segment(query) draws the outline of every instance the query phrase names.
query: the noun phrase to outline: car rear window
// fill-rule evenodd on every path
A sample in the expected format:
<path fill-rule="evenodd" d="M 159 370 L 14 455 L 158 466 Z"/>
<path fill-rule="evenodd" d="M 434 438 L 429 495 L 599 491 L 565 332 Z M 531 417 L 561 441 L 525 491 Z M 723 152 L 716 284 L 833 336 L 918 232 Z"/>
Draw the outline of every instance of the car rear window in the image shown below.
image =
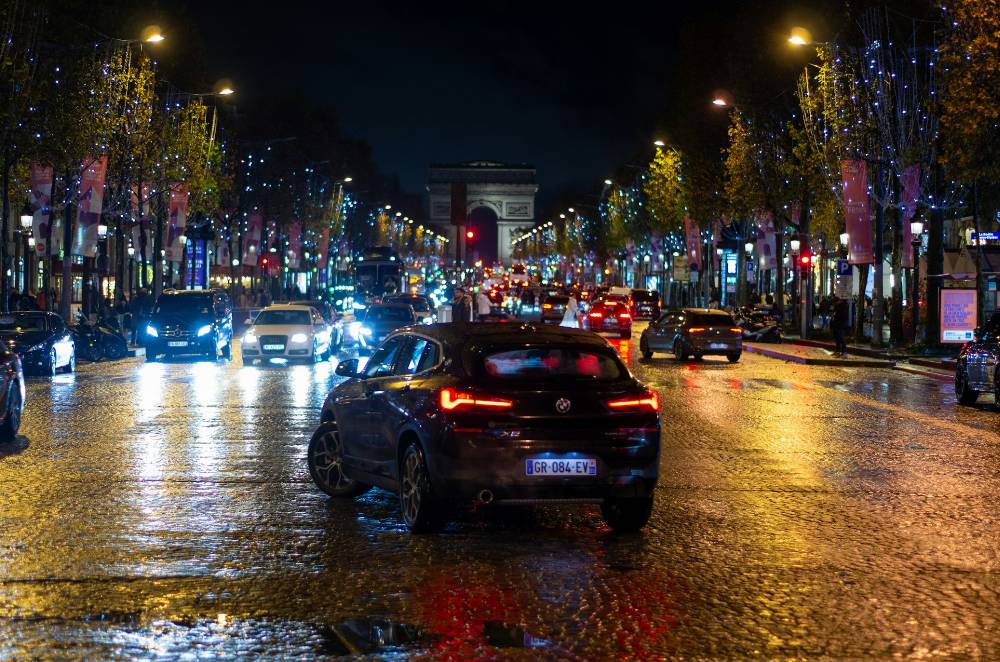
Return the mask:
<path fill-rule="evenodd" d="M 735 322 L 732 318 L 726 315 L 717 315 L 701 313 L 688 313 L 686 316 L 688 324 L 692 326 L 714 327 L 727 326 L 734 326 Z"/>
<path fill-rule="evenodd" d="M 154 312 L 159 314 L 197 313 L 208 314 L 211 312 L 212 298 L 211 294 L 203 295 L 180 294 L 178 295 L 161 295 L 157 300 L 156 307 Z"/>
<path fill-rule="evenodd" d="M 566 304 L 568 303 L 568 297 L 564 296 L 550 296 L 545 299 L 544 303 L 547 303 L 555 305 Z"/>
<path fill-rule="evenodd" d="M 409 308 L 405 308 L 401 307 L 373 307 L 369 309 L 365 318 L 368 321 L 413 321 L 413 314 Z"/>
<path fill-rule="evenodd" d="M 579 378 L 594 379 L 598 381 L 614 381 L 622 378 L 626 373 L 621 363 L 612 356 L 586 348 L 559 348 L 548 347 L 544 348 L 528 348 L 488 351 L 482 355 L 482 368 L 487 377 L 502 380 L 537 380 Z"/>

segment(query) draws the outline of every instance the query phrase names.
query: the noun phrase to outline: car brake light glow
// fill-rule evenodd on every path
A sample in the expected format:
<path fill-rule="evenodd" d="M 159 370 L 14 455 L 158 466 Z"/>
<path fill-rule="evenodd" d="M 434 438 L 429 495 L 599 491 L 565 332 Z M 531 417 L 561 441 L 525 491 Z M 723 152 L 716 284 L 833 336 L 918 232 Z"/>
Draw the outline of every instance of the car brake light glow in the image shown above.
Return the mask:
<path fill-rule="evenodd" d="M 631 319 L 631 315 L 627 312 L 622 312 L 624 313 L 620 313 L 618 317 L 621 319 Z"/>
<path fill-rule="evenodd" d="M 603 314 L 599 312 L 591 312 L 588 317 L 595 318 L 602 318 Z"/>
<path fill-rule="evenodd" d="M 610 408 L 614 410 L 619 410 L 642 409 L 647 408 L 654 412 L 659 412 L 659 401 L 658 394 L 651 389 L 647 389 L 642 397 L 631 397 L 622 399 L 612 400 L 607 403 Z"/>
<path fill-rule="evenodd" d="M 706 328 L 698 327 L 693 327 L 689 329 L 690 334 L 691 333 L 697 333 L 704 332 Z"/>
<path fill-rule="evenodd" d="M 552 304 L 546 304 L 548 303 L 542 305 L 543 310 L 544 309 L 550 309 L 552 308 Z"/>
<path fill-rule="evenodd" d="M 440 392 L 439 399 L 441 408 L 447 411 L 452 411 L 460 407 L 468 407 L 472 408 L 481 407 L 495 409 L 507 409 L 512 407 L 512 401 L 488 396 L 478 395 L 467 392 L 462 392 L 450 387 L 445 387 Z"/>
<path fill-rule="evenodd" d="M 742 328 L 740 327 L 731 327 L 729 330 L 735 333 L 742 333 Z"/>

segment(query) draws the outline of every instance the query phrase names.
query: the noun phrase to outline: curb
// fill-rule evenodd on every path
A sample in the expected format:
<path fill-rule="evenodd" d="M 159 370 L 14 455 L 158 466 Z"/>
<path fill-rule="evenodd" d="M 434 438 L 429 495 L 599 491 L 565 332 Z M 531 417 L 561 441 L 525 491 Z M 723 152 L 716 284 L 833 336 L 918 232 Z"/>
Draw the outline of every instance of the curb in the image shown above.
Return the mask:
<path fill-rule="evenodd" d="M 887 352 L 879 350 L 861 348 L 848 346 L 848 354 L 893 361 L 897 358 Z M 830 342 L 797 338 L 790 338 L 786 337 L 785 341 L 789 343 L 803 346 L 814 347 L 829 350 L 834 349 L 835 344 Z"/>
<path fill-rule="evenodd" d="M 146 357 L 146 351 L 144 347 L 134 347 L 129 349 L 126 356 L 131 357 Z"/>
<path fill-rule="evenodd" d="M 954 371 L 957 367 L 957 361 L 952 359 L 945 359 L 936 361 L 932 359 L 910 358 L 908 362 L 913 365 L 939 369 L 945 369 Z"/>
<path fill-rule="evenodd" d="M 826 358 L 808 358 L 751 345 L 744 343 L 743 350 L 771 358 L 807 365 L 846 367 L 875 367 L 890 368 L 895 367 L 895 362 L 881 359 L 848 359 Z"/>
<path fill-rule="evenodd" d="M 944 383 L 952 383 L 954 380 L 954 375 L 945 373 L 935 372 L 928 370 L 921 370 L 906 366 L 896 365 L 895 369 L 906 373 L 925 377 Z"/>

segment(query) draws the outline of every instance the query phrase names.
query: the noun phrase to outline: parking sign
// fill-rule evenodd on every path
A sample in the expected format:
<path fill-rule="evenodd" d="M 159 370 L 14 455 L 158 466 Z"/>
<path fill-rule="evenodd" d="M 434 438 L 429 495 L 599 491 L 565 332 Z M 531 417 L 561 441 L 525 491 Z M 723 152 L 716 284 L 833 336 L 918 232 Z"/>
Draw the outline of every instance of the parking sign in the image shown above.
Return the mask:
<path fill-rule="evenodd" d="M 836 262 L 836 276 L 848 276 L 852 275 L 851 266 L 847 259 L 837 259 Z"/>

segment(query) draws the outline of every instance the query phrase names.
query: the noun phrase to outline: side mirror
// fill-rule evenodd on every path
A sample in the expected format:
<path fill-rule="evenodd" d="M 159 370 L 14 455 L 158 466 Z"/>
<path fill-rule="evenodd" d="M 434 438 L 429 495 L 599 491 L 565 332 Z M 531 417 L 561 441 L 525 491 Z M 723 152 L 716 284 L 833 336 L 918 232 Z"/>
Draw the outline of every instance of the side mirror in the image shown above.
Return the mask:
<path fill-rule="evenodd" d="M 253 322 L 251 318 L 247 318 L 244 322 L 244 324 L 248 326 L 252 326 L 253 324 Z"/>
<path fill-rule="evenodd" d="M 357 377 L 359 363 L 358 359 L 346 359 L 346 360 L 339 362 L 335 369 L 335 374 L 339 376 L 350 377 Z"/>

